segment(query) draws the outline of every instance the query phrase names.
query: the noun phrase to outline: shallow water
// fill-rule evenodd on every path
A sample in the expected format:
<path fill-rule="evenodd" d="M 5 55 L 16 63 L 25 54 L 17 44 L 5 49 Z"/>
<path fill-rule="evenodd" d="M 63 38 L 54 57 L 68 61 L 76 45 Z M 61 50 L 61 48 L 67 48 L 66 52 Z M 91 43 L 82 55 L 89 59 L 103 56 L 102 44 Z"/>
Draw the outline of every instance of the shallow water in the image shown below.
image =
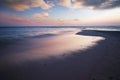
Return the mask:
<path fill-rule="evenodd" d="M 50 34 L 42 35 L 42 37 L 40 37 L 40 35 L 35 36 L 37 37 L 29 37 L 22 40 L 13 45 L 9 45 L 7 48 L 2 51 L 2 55 L 3 54 L 1 58 L 1 62 L 0 63 L 16 63 L 28 61 L 31 61 L 43 58 L 47 58 L 53 56 L 59 57 L 61 56 L 70 55 L 71 52 L 74 52 L 78 50 L 81 51 L 83 51 L 92 47 L 96 45 L 97 45 L 98 40 L 99 41 L 104 40 L 104 38 L 103 37 L 93 36 L 89 36 L 77 35 L 75 34 L 81 30 L 77 29 L 72 29 L 74 30 L 69 29 L 67 30 L 59 30 L 54 33 Z M 43 37 L 44 36 L 46 37 Z"/>

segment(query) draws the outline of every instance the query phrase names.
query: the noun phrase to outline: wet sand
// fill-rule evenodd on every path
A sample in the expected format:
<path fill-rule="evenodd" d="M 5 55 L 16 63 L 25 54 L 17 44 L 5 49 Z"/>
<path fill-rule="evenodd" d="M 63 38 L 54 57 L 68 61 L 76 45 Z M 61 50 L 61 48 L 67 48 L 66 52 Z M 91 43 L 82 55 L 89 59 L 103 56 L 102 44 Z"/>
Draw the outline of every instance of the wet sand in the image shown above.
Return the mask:
<path fill-rule="evenodd" d="M 52 56 L 48 58 L 44 58 L 37 60 L 35 60 L 27 61 L 22 64 L 17 63 L 10 65 L 8 65 L 5 67 L 0 68 L 0 79 L 3 80 L 95 80 L 109 80 L 113 78 L 115 78 L 115 80 L 120 79 L 120 32 L 114 31 L 102 31 L 88 30 L 84 30 L 81 32 L 76 33 L 77 36 L 82 35 L 88 37 L 86 36 L 100 37 L 104 37 L 105 39 L 98 41 L 96 45 L 90 47 L 84 50 L 79 50 L 68 52 L 71 54 L 69 55 L 63 54 L 59 57 Z M 62 43 L 63 47 L 65 44 Z M 94 39 L 93 37 L 92 39 Z"/>

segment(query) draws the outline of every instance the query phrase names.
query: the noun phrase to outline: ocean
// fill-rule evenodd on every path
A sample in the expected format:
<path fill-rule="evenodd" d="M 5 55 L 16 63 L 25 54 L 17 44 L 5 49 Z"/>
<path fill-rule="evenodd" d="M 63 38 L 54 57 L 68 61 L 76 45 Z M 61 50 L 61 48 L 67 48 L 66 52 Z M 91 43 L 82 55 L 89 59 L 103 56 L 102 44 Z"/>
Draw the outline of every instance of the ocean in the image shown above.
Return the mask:
<path fill-rule="evenodd" d="M 79 27 L 66 27 L 68 28 L 64 27 L 59 27 L 61 28 L 55 27 L 49 27 L 51 28 L 47 27 L 1 27 L 0 30 L 0 41 L 11 40 L 16 39 L 20 39 L 28 37 L 31 37 L 39 35 L 47 34 L 54 33 L 60 31 L 66 31 L 78 29 L 83 30 L 97 30 L 112 31 L 120 31 L 120 27 L 118 26 L 119 27 L 112 26 L 108 26 L 104 27 L 106 26 L 96 27 L 87 27 L 89 26 L 85 27 L 81 27 L 77 26 Z"/>
<path fill-rule="evenodd" d="M 1 46 L 8 44 L 9 44 L 17 40 L 19 40 L 23 39 L 37 36 L 47 34 L 55 34 L 56 32 L 63 31 L 67 31 L 76 29 L 74 28 L 51 28 L 43 27 L 45 28 L 41 27 L 43 28 L 37 27 L 4 27 L 0 28 L 0 45 L 3 45 Z"/>
<path fill-rule="evenodd" d="M 63 27 L 59 28 L 51 27 L 50 28 L 46 27 L 12 27 L 6 28 L 6 27 L 4 28 L 0 28 L 0 50 L 1 54 L 0 55 L 3 56 L 7 55 L 10 58 L 6 58 L 8 59 L 12 62 L 21 60 L 25 59 L 25 61 L 43 58 L 45 57 L 52 56 L 64 55 L 64 53 L 66 53 L 70 54 L 71 51 L 75 51 L 79 50 L 82 51 L 87 49 L 91 47 L 96 45 L 98 41 L 104 40 L 104 38 L 99 36 L 91 36 L 77 35 L 77 33 L 82 31 L 83 30 L 87 30 L 88 28 L 79 27 L 73 28 L 75 27 L 66 27 L 68 28 Z M 17 58 L 12 60 L 11 60 L 12 58 Z M 5 58 L 5 57 L 2 59 L 7 59 Z"/>

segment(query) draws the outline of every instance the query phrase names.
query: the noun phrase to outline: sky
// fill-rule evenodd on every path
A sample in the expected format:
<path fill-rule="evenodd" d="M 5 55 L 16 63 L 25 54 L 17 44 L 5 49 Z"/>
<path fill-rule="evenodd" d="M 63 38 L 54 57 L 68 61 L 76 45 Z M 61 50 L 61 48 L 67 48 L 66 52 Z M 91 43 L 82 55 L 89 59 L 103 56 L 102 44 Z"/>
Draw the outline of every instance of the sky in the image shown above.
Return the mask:
<path fill-rule="evenodd" d="M 0 26 L 120 26 L 120 0 L 0 0 Z"/>

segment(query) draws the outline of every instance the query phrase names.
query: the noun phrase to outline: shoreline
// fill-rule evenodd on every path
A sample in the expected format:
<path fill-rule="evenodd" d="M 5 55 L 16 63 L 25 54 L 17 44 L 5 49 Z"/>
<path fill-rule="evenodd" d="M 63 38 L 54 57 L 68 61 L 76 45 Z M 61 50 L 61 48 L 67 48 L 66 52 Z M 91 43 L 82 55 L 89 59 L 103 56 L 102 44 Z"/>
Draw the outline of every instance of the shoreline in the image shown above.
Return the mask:
<path fill-rule="evenodd" d="M 44 59 L 40 61 L 35 61 L 26 63 L 23 65 L 15 65 L 11 67 L 6 68 L 1 71 L 0 70 L 0 75 L 2 75 L 0 79 L 6 80 L 10 79 L 8 80 L 93 80 L 95 77 L 95 80 L 109 80 L 110 77 L 112 77 L 116 79 L 119 78 L 120 80 L 120 69 L 119 71 L 120 63 L 120 41 L 120 32 L 114 31 L 102 31 L 88 30 L 84 30 L 81 32 L 76 33 L 76 35 L 93 36 L 98 36 L 105 37 L 105 40 L 104 40 L 97 42 L 97 45 L 90 48 L 84 51 L 71 52 L 72 54 L 66 57 L 60 58 L 51 57 L 50 59 Z"/>

